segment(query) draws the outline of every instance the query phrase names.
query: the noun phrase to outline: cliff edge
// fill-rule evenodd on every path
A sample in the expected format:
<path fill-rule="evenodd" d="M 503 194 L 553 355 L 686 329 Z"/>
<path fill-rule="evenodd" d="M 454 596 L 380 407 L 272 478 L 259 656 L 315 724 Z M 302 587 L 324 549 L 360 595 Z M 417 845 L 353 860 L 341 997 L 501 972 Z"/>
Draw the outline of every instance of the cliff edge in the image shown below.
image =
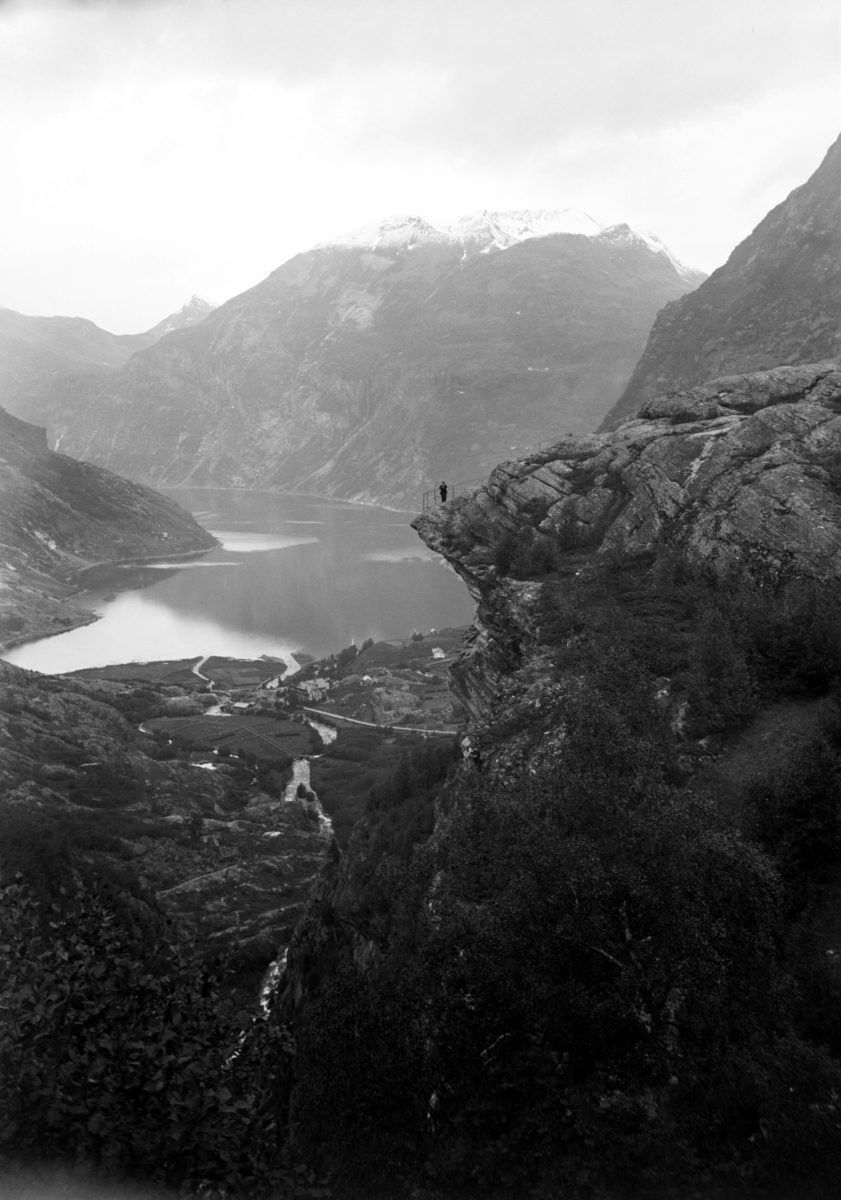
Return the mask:
<path fill-rule="evenodd" d="M 478 605 L 474 640 L 452 672 L 459 697 L 475 718 L 485 710 L 500 675 L 516 666 L 529 639 L 528 597 L 540 589 L 528 579 L 560 565 L 573 573 L 591 556 L 667 546 L 721 569 L 740 564 L 776 575 L 791 574 L 829 581 L 841 578 L 841 367 L 827 362 L 715 379 L 697 388 L 653 400 L 614 433 L 568 437 L 536 455 L 498 465 L 485 486 L 416 518 L 412 525 L 430 548 L 443 555 L 465 581 Z"/>

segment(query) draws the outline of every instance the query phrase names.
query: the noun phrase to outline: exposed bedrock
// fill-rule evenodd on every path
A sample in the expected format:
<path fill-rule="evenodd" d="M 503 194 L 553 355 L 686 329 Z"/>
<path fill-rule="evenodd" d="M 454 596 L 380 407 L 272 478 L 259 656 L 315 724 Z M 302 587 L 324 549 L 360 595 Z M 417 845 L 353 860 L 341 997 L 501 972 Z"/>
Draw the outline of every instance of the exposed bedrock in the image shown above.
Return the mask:
<path fill-rule="evenodd" d="M 478 605 L 473 639 L 452 672 L 458 693 L 474 718 L 486 710 L 499 678 L 524 662 L 534 635 L 533 605 L 539 585 L 509 577 L 500 566 L 524 543 L 563 551 L 572 567 L 577 554 L 640 551 L 665 544 L 721 569 L 731 565 L 831 579 L 841 577 L 841 368 L 834 362 L 823 362 L 715 379 L 696 388 L 648 401 L 638 416 L 610 434 L 569 436 L 536 455 L 498 465 L 485 485 L 451 503 L 423 513 L 412 523 L 423 540 L 448 560 L 465 581 Z"/>

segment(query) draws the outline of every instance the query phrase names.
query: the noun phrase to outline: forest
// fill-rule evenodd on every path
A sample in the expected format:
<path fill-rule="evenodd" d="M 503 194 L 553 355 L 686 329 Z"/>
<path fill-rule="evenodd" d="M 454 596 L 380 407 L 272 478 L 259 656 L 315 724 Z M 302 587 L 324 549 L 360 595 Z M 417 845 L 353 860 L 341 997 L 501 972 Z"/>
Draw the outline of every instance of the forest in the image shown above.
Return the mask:
<path fill-rule="evenodd" d="M 841 613 L 837 589 L 793 577 L 711 574 L 664 550 L 634 557 L 597 556 L 574 576 L 524 562 L 511 568 L 539 582 L 538 622 L 544 670 L 527 684 L 513 675 L 463 759 L 445 740 L 409 748 L 388 779 L 373 785 L 345 854 L 346 890 L 311 913 L 322 947 L 292 943 L 288 971 L 304 975 L 304 997 L 293 1011 L 227 1003 L 225 962 L 197 962 L 174 924 L 137 925 L 130 887 L 118 879 L 60 878 L 50 894 L 22 874 L 2 889 L 0 1105 L 6 1159 L 82 1160 L 111 1175 L 201 1196 L 559 1196 L 829 1195 L 841 1173 Z M 806 715 L 799 738 L 734 791 L 714 775 L 742 730 L 783 704 Z"/>

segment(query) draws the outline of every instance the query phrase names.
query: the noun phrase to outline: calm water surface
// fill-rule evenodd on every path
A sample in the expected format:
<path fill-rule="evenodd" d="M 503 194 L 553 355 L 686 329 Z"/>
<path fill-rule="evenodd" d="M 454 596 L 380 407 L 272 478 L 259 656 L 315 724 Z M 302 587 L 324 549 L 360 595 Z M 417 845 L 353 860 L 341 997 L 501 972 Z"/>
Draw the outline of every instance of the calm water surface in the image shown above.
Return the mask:
<path fill-rule="evenodd" d="M 366 638 L 405 637 L 413 631 L 469 624 L 474 605 L 462 581 L 424 545 L 409 526 L 409 516 L 383 509 L 277 494 L 196 489 L 169 493 L 222 541 L 222 547 L 176 568 L 170 563 L 110 569 L 83 600 L 102 617 L 90 626 L 13 648 L 3 656 L 22 667 L 55 673 L 111 663 L 216 654 L 238 657 L 279 656 L 289 661 L 290 652 L 298 649 L 320 656 Z"/>

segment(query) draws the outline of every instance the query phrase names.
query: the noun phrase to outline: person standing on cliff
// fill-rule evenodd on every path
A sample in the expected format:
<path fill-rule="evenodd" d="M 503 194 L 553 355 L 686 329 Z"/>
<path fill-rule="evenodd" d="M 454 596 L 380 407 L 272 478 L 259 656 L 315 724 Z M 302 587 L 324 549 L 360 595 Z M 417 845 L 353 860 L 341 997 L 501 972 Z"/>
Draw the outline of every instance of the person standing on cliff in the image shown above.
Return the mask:
<path fill-rule="evenodd" d="M 446 482 L 442 482 L 439 487 L 439 491 L 441 503 L 446 503 L 448 492 L 448 488 Z"/>

